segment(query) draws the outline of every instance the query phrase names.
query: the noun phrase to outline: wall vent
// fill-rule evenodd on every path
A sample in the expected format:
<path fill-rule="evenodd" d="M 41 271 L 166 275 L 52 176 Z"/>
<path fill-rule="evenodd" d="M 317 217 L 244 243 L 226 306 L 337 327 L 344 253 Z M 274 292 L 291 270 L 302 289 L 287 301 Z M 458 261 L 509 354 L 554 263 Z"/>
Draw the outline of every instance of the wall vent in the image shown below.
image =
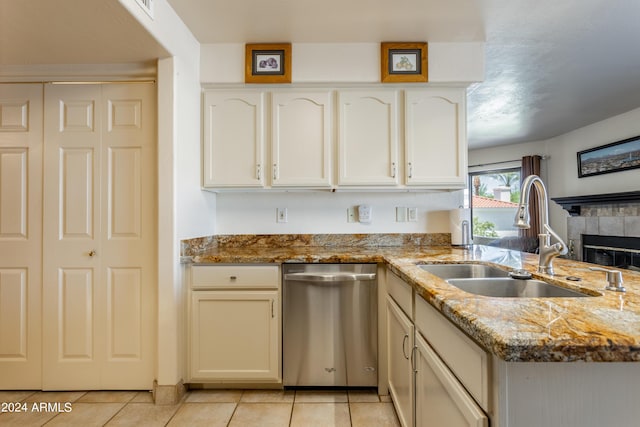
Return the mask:
<path fill-rule="evenodd" d="M 153 20 L 153 4 L 154 0 L 136 0 L 136 2 Z"/>

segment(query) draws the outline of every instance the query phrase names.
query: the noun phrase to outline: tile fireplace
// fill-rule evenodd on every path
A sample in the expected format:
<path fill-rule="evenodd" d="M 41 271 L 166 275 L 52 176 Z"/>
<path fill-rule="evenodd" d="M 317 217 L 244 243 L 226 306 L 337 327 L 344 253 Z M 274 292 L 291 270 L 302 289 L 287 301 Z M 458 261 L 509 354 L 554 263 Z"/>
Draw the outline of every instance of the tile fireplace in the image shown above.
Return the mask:
<path fill-rule="evenodd" d="M 572 215 L 567 218 L 567 243 L 570 248 L 569 258 L 607 266 L 640 270 L 640 192 L 628 192 L 558 198 L 551 199 L 560 205 Z"/>

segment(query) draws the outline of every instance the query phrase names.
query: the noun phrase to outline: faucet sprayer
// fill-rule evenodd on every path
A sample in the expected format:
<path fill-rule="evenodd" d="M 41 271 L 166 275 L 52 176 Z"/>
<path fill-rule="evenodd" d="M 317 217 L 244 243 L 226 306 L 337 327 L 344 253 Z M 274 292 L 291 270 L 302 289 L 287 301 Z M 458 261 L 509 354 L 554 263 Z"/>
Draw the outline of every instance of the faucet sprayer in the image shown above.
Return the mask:
<path fill-rule="evenodd" d="M 539 261 L 538 272 L 554 275 L 552 263 L 554 257 L 568 253 L 568 247 L 558 235 L 553 231 L 549 225 L 548 202 L 548 196 L 546 188 L 540 177 L 536 175 L 531 175 L 526 177 L 522 184 L 521 191 L 521 196 L 513 226 L 523 229 L 530 228 L 529 200 L 531 188 L 534 186 L 539 199 L 539 205 L 538 216 L 542 229 L 539 235 Z M 551 237 L 557 240 L 557 243 L 551 245 Z"/>

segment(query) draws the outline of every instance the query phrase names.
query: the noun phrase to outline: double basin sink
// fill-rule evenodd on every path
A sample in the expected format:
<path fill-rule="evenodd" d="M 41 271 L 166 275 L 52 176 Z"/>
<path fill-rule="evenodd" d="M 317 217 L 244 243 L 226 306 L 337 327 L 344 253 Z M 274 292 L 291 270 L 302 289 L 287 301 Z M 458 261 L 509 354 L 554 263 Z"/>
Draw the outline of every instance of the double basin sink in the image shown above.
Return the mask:
<path fill-rule="evenodd" d="M 509 272 L 489 265 L 477 264 L 420 264 L 418 267 L 445 280 L 450 284 L 468 293 L 490 297 L 534 298 L 547 297 L 586 297 L 591 295 L 558 286 L 537 279 L 521 279 L 510 277 Z"/>

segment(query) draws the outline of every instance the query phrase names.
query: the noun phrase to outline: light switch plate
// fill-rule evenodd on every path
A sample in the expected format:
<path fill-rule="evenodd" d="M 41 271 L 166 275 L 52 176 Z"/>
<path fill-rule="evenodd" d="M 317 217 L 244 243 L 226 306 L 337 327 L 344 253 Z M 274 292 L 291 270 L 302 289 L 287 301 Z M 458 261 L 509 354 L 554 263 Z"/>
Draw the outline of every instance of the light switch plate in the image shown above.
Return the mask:
<path fill-rule="evenodd" d="M 406 222 L 407 220 L 407 208 L 405 207 L 396 207 L 396 222 Z"/>
<path fill-rule="evenodd" d="M 348 223 L 352 223 L 356 222 L 356 209 L 354 206 L 350 206 L 347 210 L 347 221 Z"/>
<path fill-rule="evenodd" d="M 288 221 L 288 217 L 287 208 L 277 208 L 276 219 L 277 223 L 287 223 Z"/>

